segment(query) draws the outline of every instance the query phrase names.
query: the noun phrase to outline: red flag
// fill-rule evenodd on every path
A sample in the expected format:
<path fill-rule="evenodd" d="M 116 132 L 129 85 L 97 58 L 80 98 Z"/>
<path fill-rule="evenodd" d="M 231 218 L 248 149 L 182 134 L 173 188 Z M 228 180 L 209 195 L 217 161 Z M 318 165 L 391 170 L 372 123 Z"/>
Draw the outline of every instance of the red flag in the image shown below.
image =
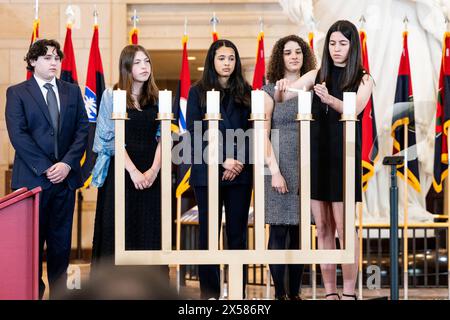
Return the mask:
<path fill-rule="evenodd" d="M 314 52 L 314 34 L 313 32 L 309 32 L 308 37 L 309 43 L 310 49 L 311 47 L 311 52 L 315 53 Z"/>
<path fill-rule="evenodd" d="M 180 133 L 184 133 L 186 130 L 186 110 L 188 95 L 191 83 L 187 48 L 188 36 L 184 35 L 182 41 L 183 48 L 182 59 L 182 64 L 180 74 L 180 78 L 178 86 L 177 94 L 175 99 L 174 108 L 174 113 L 177 119 L 178 131 Z"/>
<path fill-rule="evenodd" d="M 218 33 L 215 31 L 212 32 L 213 42 L 214 42 L 218 40 L 219 38 Z"/>
<path fill-rule="evenodd" d="M 35 19 L 33 22 L 33 29 L 31 38 L 30 47 L 32 46 L 35 41 L 39 39 L 39 29 L 40 21 L 39 19 Z M 33 74 L 31 71 L 27 71 L 27 80 L 30 79 Z"/>
<path fill-rule="evenodd" d="M 64 52 L 64 58 L 62 62 L 61 71 L 61 79 L 68 82 L 73 83 L 78 83 L 77 73 L 76 66 L 74 51 L 72 41 L 72 29 L 69 23 L 66 28 L 66 34 L 63 52 Z"/>
<path fill-rule="evenodd" d="M 259 89 L 265 84 L 265 66 L 264 43 L 264 33 L 265 32 L 261 31 L 258 36 L 258 45 L 257 49 L 256 62 L 255 66 L 252 86 L 254 90 Z"/>
<path fill-rule="evenodd" d="M 85 106 L 89 121 L 90 126 L 88 140 L 88 146 L 86 152 L 81 161 L 82 165 L 82 174 L 84 181 L 84 187 L 89 186 L 91 178 L 91 172 L 95 162 L 95 156 L 92 150 L 93 142 L 95 134 L 96 122 L 98 111 L 101 101 L 101 97 L 105 89 L 105 85 L 103 71 L 102 62 L 99 47 L 98 25 L 94 25 L 94 31 L 90 51 L 88 66 L 84 100 L 85 100 Z"/>
<path fill-rule="evenodd" d="M 443 45 L 442 57 L 438 87 L 438 96 L 436 108 L 435 146 L 433 185 L 434 189 L 438 194 L 442 191 L 444 179 L 448 176 L 448 128 L 450 124 L 450 33 L 446 32 L 444 36 Z"/>
<path fill-rule="evenodd" d="M 391 134 L 394 139 L 393 148 L 393 155 L 409 147 L 412 152 L 416 152 L 411 158 L 408 154 L 408 170 L 407 175 L 408 183 L 419 193 L 421 189 L 420 184 L 418 159 L 416 149 L 415 119 L 414 112 L 414 105 L 408 49 L 408 34 L 405 30 L 403 34 L 403 49 L 399 69 L 393 112 Z M 404 146 L 404 125 L 407 125 L 408 145 Z M 404 165 L 400 165 L 397 172 L 402 179 L 404 176 Z"/>
<path fill-rule="evenodd" d="M 362 166 L 363 170 L 362 179 L 362 185 L 363 191 L 366 191 L 368 186 L 368 181 L 374 174 L 374 163 L 378 156 L 378 146 L 377 133 L 373 100 L 372 94 L 364 110 L 362 120 Z M 360 31 L 361 48 L 362 52 L 363 67 L 368 72 L 370 72 L 369 65 L 367 44 L 366 40 L 367 36 L 365 31 Z"/>
<path fill-rule="evenodd" d="M 174 113 L 178 121 L 177 120 L 178 127 L 174 128 L 180 135 L 180 144 L 184 138 L 183 133 L 187 131 L 186 124 L 186 113 L 187 101 L 191 82 L 187 48 L 188 36 L 184 35 L 182 41 L 183 49 L 182 60 L 182 64 L 179 83 L 174 105 Z M 177 168 L 177 182 L 176 197 L 179 197 L 190 188 L 189 182 L 190 172 L 190 165 L 182 163 Z"/>
<path fill-rule="evenodd" d="M 137 45 L 138 43 L 138 35 L 139 31 L 137 27 L 132 27 L 134 28 L 130 31 L 129 38 L 129 44 L 132 44 Z"/>

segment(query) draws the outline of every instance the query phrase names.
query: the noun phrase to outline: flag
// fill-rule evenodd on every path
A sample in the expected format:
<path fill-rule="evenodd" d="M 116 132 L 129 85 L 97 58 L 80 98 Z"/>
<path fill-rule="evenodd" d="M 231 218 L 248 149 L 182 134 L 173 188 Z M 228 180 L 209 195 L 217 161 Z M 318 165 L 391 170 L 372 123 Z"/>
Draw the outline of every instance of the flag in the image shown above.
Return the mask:
<path fill-rule="evenodd" d="M 76 66 L 75 58 L 72 41 L 72 29 L 69 23 L 66 28 L 66 35 L 65 39 L 63 53 L 64 51 L 64 58 L 62 62 L 61 70 L 61 74 L 60 79 L 72 83 L 78 83 L 77 73 Z"/>
<path fill-rule="evenodd" d="M 444 36 L 443 45 L 442 57 L 438 87 L 438 93 L 436 109 L 435 143 L 434 164 L 433 184 L 434 190 L 438 193 L 442 192 L 443 184 L 443 180 L 448 176 L 448 147 L 447 143 L 448 139 L 448 127 L 450 124 L 450 48 L 450 32 L 446 32 Z"/>
<path fill-rule="evenodd" d="M 39 29 L 40 21 L 39 19 L 35 19 L 33 22 L 33 29 L 31 37 L 30 47 L 32 46 L 35 41 L 39 39 Z M 29 71 L 27 71 L 27 80 L 30 79 L 33 74 L 33 72 Z"/>
<path fill-rule="evenodd" d="M 183 48 L 182 63 L 180 74 L 180 78 L 173 108 L 177 123 L 177 125 L 173 125 L 172 131 L 178 132 L 180 136 L 180 141 L 177 143 L 182 143 L 182 140 L 187 129 L 186 124 L 186 113 L 187 101 L 191 82 L 187 48 L 188 36 L 184 34 L 182 41 Z M 178 167 L 177 172 L 177 181 L 176 198 L 180 197 L 185 191 L 189 189 L 190 165 L 181 163 Z"/>
<path fill-rule="evenodd" d="M 393 155 L 409 147 L 408 158 L 404 160 L 408 162 L 407 181 L 418 193 L 422 189 L 420 188 L 419 167 L 417 155 L 410 156 L 412 152 L 416 153 L 416 140 L 415 125 L 414 108 L 413 95 L 407 38 L 408 40 L 408 34 L 406 30 L 403 34 L 403 49 L 401 57 L 397 82 L 393 112 L 391 131 L 391 135 L 394 139 L 393 148 Z M 404 147 L 404 125 L 408 126 L 408 145 Z M 404 164 L 398 167 L 397 175 L 404 179 Z"/>
<path fill-rule="evenodd" d="M 129 44 L 132 44 L 137 45 L 138 43 L 138 37 L 139 31 L 137 27 L 133 27 L 129 34 Z"/>
<path fill-rule="evenodd" d="M 214 42 L 218 40 L 219 38 L 218 33 L 215 31 L 212 32 L 213 42 Z"/>
<path fill-rule="evenodd" d="M 312 53 L 314 53 L 314 34 L 313 32 L 309 32 L 308 36 L 309 44 L 310 48 Z"/>
<path fill-rule="evenodd" d="M 362 120 L 362 168 L 363 172 L 362 177 L 362 185 L 363 191 L 366 191 L 368 186 L 368 181 L 374 174 L 374 164 L 378 156 L 378 145 L 376 124 L 373 100 L 372 94 L 364 110 Z M 360 31 L 360 35 L 362 55 L 363 65 L 364 69 L 369 72 L 368 52 L 366 39 L 367 37 L 365 31 Z"/>
<path fill-rule="evenodd" d="M 174 113 L 176 117 L 178 126 L 177 131 L 180 133 L 184 133 L 186 130 L 186 112 L 187 100 L 190 87 L 191 83 L 190 76 L 190 72 L 188 60 L 187 44 L 188 40 L 188 36 L 184 35 L 182 40 L 183 50 L 182 57 L 182 61 L 180 75 L 180 79 L 178 83 L 177 93 L 174 104 Z"/>
<path fill-rule="evenodd" d="M 264 43 L 264 33 L 265 32 L 261 31 L 258 36 L 258 44 L 257 49 L 256 62 L 255 66 L 252 86 L 254 90 L 259 89 L 265 84 L 265 66 Z"/>
<path fill-rule="evenodd" d="M 92 150 L 95 133 L 96 123 L 98 111 L 101 101 L 101 97 L 105 89 L 105 85 L 103 71 L 102 62 L 99 47 L 99 42 L 98 25 L 94 24 L 94 31 L 90 51 L 88 66 L 84 100 L 85 102 L 85 106 L 89 121 L 89 132 L 87 149 L 81 161 L 82 166 L 81 169 L 84 183 L 84 187 L 88 187 L 92 178 L 91 173 L 93 167 L 95 163 L 95 155 Z"/>

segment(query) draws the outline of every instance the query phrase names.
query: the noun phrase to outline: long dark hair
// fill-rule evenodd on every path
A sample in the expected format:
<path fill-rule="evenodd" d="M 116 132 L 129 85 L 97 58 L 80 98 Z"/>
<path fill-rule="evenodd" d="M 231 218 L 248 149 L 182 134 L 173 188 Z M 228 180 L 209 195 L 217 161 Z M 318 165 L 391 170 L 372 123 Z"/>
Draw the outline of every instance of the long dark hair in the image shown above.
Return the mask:
<path fill-rule="evenodd" d="M 303 75 L 316 67 L 316 61 L 314 56 L 309 46 L 303 39 L 296 35 L 289 35 L 279 39 L 275 44 L 273 48 L 268 66 L 267 77 L 270 83 L 274 83 L 279 80 L 283 78 L 285 73 L 284 54 L 284 48 L 287 42 L 292 41 L 298 43 L 301 49 L 303 56 L 303 62 L 299 76 Z"/>
<path fill-rule="evenodd" d="M 349 51 L 344 73 L 341 81 L 340 88 L 342 91 L 353 90 L 358 87 L 365 73 L 362 63 L 361 48 L 359 36 L 357 29 L 354 24 L 346 20 L 339 20 L 331 26 L 327 33 L 324 45 L 324 49 L 322 57 L 322 61 L 319 73 L 319 79 L 321 83 L 325 81 L 328 87 L 331 75 L 331 69 L 334 64 L 330 54 L 329 47 L 330 37 L 333 32 L 341 32 L 349 41 Z"/>
<path fill-rule="evenodd" d="M 119 89 L 127 91 L 127 108 L 132 109 L 136 109 L 133 99 L 131 95 L 132 91 L 133 80 L 132 69 L 135 56 L 138 51 L 143 52 L 150 61 L 151 70 L 149 78 L 143 85 L 141 93 L 138 101 L 141 108 L 145 108 L 148 104 L 155 105 L 158 98 L 158 90 L 153 77 L 153 65 L 149 54 L 145 48 L 139 45 L 128 45 L 122 50 L 119 61 L 119 81 L 113 86 L 114 90 Z"/>
<path fill-rule="evenodd" d="M 251 91 L 251 87 L 245 80 L 243 75 L 240 57 L 237 48 L 230 40 L 220 39 L 211 44 L 206 56 L 202 78 L 197 83 L 200 90 L 200 104 L 202 107 L 206 107 L 206 91 L 209 91 L 213 89 L 217 91 L 221 91 L 221 100 L 224 96 L 224 89 L 220 84 L 217 72 L 215 69 L 214 62 L 215 55 L 217 50 L 222 47 L 228 47 L 234 49 L 235 59 L 235 68 L 228 81 L 228 87 L 231 96 L 237 104 L 243 105 L 250 108 L 251 98 L 250 99 Z"/>

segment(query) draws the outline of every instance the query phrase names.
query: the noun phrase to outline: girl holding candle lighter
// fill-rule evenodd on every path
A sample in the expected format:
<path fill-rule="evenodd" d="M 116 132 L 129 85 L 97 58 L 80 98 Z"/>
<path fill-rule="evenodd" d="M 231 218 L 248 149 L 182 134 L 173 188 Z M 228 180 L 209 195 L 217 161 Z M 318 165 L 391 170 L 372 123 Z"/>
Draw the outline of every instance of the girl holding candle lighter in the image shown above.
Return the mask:
<path fill-rule="evenodd" d="M 311 207 L 317 229 L 318 243 L 319 249 L 335 249 L 335 234 L 337 229 L 341 247 L 343 246 L 344 230 L 343 183 L 343 124 L 339 120 L 344 110 L 343 97 L 343 92 L 356 92 L 356 107 L 349 111 L 361 118 L 363 111 L 372 92 L 373 80 L 362 67 L 361 50 L 358 32 L 355 26 L 351 22 L 342 20 L 334 23 L 328 31 L 326 36 L 320 69 L 308 72 L 298 80 L 293 82 L 288 79 L 278 80 L 274 99 L 283 101 L 295 95 L 287 90 L 291 87 L 300 89 L 314 90 L 312 113 L 315 121 L 311 123 Z M 344 284 L 343 289 L 342 299 L 356 299 L 355 288 L 358 264 L 359 243 L 355 240 L 355 264 L 342 264 L 343 280 Z M 330 264 L 321 264 L 321 270 L 327 299 L 340 299 L 336 285 L 336 265 Z M 356 125 L 355 198 L 357 202 L 361 202 L 361 120 Z"/>
<path fill-rule="evenodd" d="M 296 97 L 290 99 L 283 102 L 274 103 L 275 84 L 278 79 L 285 78 L 295 82 L 304 74 L 315 68 L 316 63 L 314 56 L 306 42 L 296 35 L 290 35 L 278 40 L 274 45 L 268 66 L 267 77 L 270 83 L 263 87 L 265 94 L 265 111 L 268 121 L 266 121 L 267 149 L 266 159 L 271 175 L 266 177 L 265 186 L 265 220 L 270 226 L 269 249 L 299 249 L 299 221 L 298 212 L 299 196 L 297 192 L 299 188 L 298 181 L 298 151 L 297 147 L 298 135 L 296 117 L 298 110 L 298 101 Z M 301 300 L 299 295 L 304 265 L 293 265 L 271 264 L 270 269 L 275 287 L 275 300 Z M 272 145 L 270 134 L 275 129 L 278 133 L 278 145 Z M 288 288 L 285 288 L 285 272 L 287 268 L 288 274 Z"/>
<path fill-rule="evenodd" d="M 221 114 L 222 119 L 219 123 L 219 129 L 223 138 L 222 145 L 223 154 L 218 155 L 224 160 L 219 169 L 219 221 L 222 221 L 222 206 L 225 206 L 226 222 L 226 230 L 228 249 L 242 249 L 247 248 L 247 236 L 248 216 L 251 198 L 252 186 L 252 168 L 249 164 L 249 157 L 248 138 L 243 144 L 239 140 L 227 141 L 227 130 L 240 130 L 246 131 L 249 127 L 251 86 L 243 79 L 240 57 L 236 46 L 229 40 L 220 39 L 212 44 L 209 49 L 206 57 L 202 79 L 190 88 L 187 106 L 187 125 L 191 138 L 191 169 L 190 184 L 193 188 L 198 206 L 200 231 L 199 249 L 208 249 L 208 166 L 203 157 L 204 151 L 207 146 L 207 141 L 194 141 L 196 127 L 201 129 L 200 140 L 208 128 L 208 122 L 202 121 L 206 114 Z M 199 271 L 201 299 L 219 298 L 220 294 L 219 267 L 215 265 L 199 265 Z M 244 293 L 247 272 L 244 267 Z M 196 161 L 196 155 L 200 155 L 200 161 Z M 227 150 L 229 145 L 233 146 L 231 150 Z"/>
<path fill-rule="evenodd" d="M 159 178 L 160 160 L 159 123 L 156 119 L 158 110 L 157 106 L 158 92 L 153 76 L 151 59 L 146 49 L 137 45 L 128 45 L 122 51 L 119 62 L 119 80 L 112 90 L 106 89 L 102 97 L 95 136 L 93 149 L 98 155 L 93 172 L 92 186 L 98 187 L 98 192 L 92 255 L 92 265 L 94 270 L 97 263 L 114 265 L 114 245 L 115 241 L 114 222 L 114 122 L 111 118 L 112 112 L 123 114 L 127 111 L 129 120 L 125 122 L 125 140 L 126 144 L 125 157 L 125 249 L 130 250 L 148 250 L 161 248 L 160 185 Z M 162 271 L 168 278 L 168 269 L 156 267 Z"/>

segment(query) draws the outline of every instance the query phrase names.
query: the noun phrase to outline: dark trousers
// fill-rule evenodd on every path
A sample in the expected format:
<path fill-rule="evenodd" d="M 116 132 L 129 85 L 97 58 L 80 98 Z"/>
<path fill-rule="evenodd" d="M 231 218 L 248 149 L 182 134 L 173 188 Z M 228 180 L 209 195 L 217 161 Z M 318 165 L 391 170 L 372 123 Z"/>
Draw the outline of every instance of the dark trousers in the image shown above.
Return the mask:
<path fill-rule="evenodd" d="M 280 297 L 287 294 L 290 296 L 294 296 L 299 294 L 304 268 L 304 264 L 290 264 L 286 265 L 282 264 L 270 264 L 270 269 L 275 288 L 275 296 Z M 271 249 L 299 249 L 299 225 L 270 225 L 270 232 L 268 248 Z M 287 284 L 285 281 L 286 267 L 288 271 L 288 277 Z"/>
<path fill-rule="evenodd" d="M 67 276 L 66 272 L 69 262 L 71 247 L 72 226 L 75 201 L 75 191 L 69 189 L 65 181 L 59 184 L 52 185 L 49 189 L 43 190 L 40 196 L 39 227 L 39 293 L 41 300 L 45 290 L 45 285 L 42 279 L 42 263 L 44 244 L 47 246 L 46 255 L 48 280 L 50 288 L 50 298 L 59 297 L 65 294 Z"/>
<path fill-rule="evenodd" d="M 222 219 L 221 213 L 223 204 L 225 207 L 226 220 L 225 229 L 228 249 L 247 249 L 248 216 L 251 198 L 252 189 L 252 185 L 232 185 L 230 186 L 219 186 L 219 226 Z M 220 294 L 220 274 L 218 265 L 199 265 L 199 272 L 201 299 L 215 298 L 219 298 Z M 195 196 L 198 205 L 199 217 L 199 231 L 200 235 L 199 244 L 199 249 L 204 250 L 208 249 L 208 187 L 194 187 Z M 247 280 L 247 266 L 244 266 L 243 274 L 244 284 L 244 293 Z"/>

